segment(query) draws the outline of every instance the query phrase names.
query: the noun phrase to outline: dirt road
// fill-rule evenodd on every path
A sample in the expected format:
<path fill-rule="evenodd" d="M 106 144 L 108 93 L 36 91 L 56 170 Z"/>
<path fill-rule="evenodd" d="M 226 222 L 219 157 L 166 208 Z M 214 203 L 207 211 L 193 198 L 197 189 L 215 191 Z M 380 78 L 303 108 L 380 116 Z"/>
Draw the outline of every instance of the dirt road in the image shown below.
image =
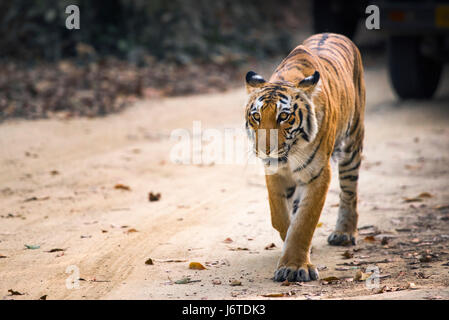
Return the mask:
<path fill-rule="evenodd" d="M 335 175 L 313 243 L 312 261 L 319 266 L 322 281 L 284 286 L 271 280 L 282 243 L 270 223 L 264 178 L 243 164 L 187 165 L 172 163 L 169 156 L 174 143 L 169 137 L 172 130 L 179 128 L 191 129 L 193 120 L 200 120 L 203 128 L 234 128 L 242 124 L 245 95 L 243 89 L 220 94 L 143 101 L 121 114 L 95 119 L 12 121 L 0 125 L 0 296 L 4 299 L 38 299 L 46 294 L 48 299 L 257 299 L 269 294 L 286 294 L 282 299 L 369 298 L 404 298 L 449 299 L 449 122 L 448 91 L 441 90 L 438 98 L 431 102 L 397 102 L 389 87 L 385 69 L 366 72 L 368 93 L 365 156 L 360 176 L 360 236 L 356 247 L 344 248 L 327 246 L 326 238 L 335 225 L 339 192 Z M 371 265 L 378 266 L 381 279 L 378 288 L 368 288 L 365 281 L 354 281 L 355 273 Z M 207 270 L 189 270 L 189 262 L 201 262 Z M 160 201 L 148 201 L 148 192 L 161 193 Z M 174 282 L 189 276 L 193 283 L 179 284 Z M 441 88 L 449 88 L 448 74 Z M 234 280 L 241 281 L 241 286 L 229 285 Z M 276 246 L 269 250 L 264 248 L 272 242 Z M 153 265 L 144 264 L 151 257 Z"/>

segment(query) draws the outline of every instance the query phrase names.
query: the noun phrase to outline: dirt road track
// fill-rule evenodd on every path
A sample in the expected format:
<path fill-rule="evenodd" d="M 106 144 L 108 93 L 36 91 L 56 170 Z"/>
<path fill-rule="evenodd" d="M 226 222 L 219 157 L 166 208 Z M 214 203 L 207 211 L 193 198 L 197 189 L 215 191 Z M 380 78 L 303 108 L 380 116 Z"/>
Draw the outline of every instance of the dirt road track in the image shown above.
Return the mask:
<path fill-rule="evenodd" d="M 449 204 L 449 92 L 442 90 L 436 101 L 397 103 L 389 88 L 385 71 L 368 70 L 366 76 L 368 92 L 365 157 L 360 176 L 360 227 L 374 225 L 390 242 L 382 245 L 377 236 L 373 242 L 360 237 L 353 259 L 343 260 L 342 253 L 347 249 L 327 246 L 326 238 L 335 224 L 339 191 L 335 177 L 313 243 L 312 261 L 321 267 L 320 277 L 352 278 L 359 266 L 338 266 L 353 261 L 367 261 L 378 265 L 383 276 L 380 286 L 403 289 L 412 281 L 418 288 L 378 294 L 379 289 L 366 289 L 365 283 L 343 280 L 333 285 L 316 281 L 303 285 L 282 286 L 271 279 L 282 244 L 278 234 L 271 228 L 264 179 L 243 165 L 181 165 L 170 162 L 169 155 L 173 143 L 169 138 L 171 131 L 177 128 L 191 129 L 193 120 L 200 120 L 204 128 L 238 127 L 242 122 L 245 94 L 242 89 L 221 94 L 143 101 L 121 114 L 95 119 L 12 121 L 0 125 L 0 257 L 0 298 L 37 299 L 45 294 L 50 299 L 198 299 L 231 298 L 256 299 L 270 293 L 290 292 L 292 298 L 449 298 L 449 266 L 442 266 L 449 261 L 449 212 L 440 206 Z M 78 267 L 82 280 L 79 289 L 66 289 L 67 266 Z M 200 271 L 188 270 L 190 261 L 202 262 L 208 269 Z M 433 196 L 408 203 L 403 198 L 416 196 L 426 191 Z M 161 201 L 148 202 L 149 191 L 162 193 Z M 418 259 L 424 250 L 432 250 L 431 260 L 423 262 Z M 200 281 L 188 284 L 172 283 L 187 276 Z M 25 295 L 9 296 L 8 289 L 19 291 Z M 130 186 L 131 190 L 114 189 L 115 184 Z M 241 280 L 242 286 L 229 286 L 232 279 Z M 276 243 L 273 250 L 264 250 L 269 243 Z M 25 245 L 39 245 L 40 249 L 26 249 Z M 449 88 L 447 73 L 442 88 Z M 147 258 L 153 258 L 154 265 L 145 265 Z M 168 259 L 180 259 L 184 262 L 163 262 Z M 45 252 L 60 247 L 62 252 Z M 223 243 L 226 238 L 234 239 L 232 243 Z"/>

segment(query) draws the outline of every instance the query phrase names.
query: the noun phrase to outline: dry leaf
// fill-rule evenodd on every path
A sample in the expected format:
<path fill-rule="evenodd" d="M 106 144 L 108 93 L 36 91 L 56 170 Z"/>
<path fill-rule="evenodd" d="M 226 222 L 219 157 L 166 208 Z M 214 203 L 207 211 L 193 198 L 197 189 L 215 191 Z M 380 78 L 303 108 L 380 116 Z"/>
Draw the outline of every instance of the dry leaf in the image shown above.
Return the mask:
<path fill-rule="evenodd" d="M 432 256 L 430 255 L 424 255 L 420 257 L 419 260 L 421 262 L 427 263 L 432 261 Z"/>
<path fill-rule="evenodd" d="M 249 251 L 249 248 L 245 247 L 237 247 L 235 248 L 229 248 L 229 250 L 234 251 Z"/>
<path fill-rule="evenodd" d="M 282 286 L 290 286 L 291 284 L 292 283 L 287 280 L 286 280 L 282 282 L 281 285 Z"/>
<path fill-rule="evenodd" d="M 329 276 L 329 277 L 324 278 L 321 280 L 329 283 L 336 282 L 340 280 L 338 277 L 333 276 Z"/>
<path fill-rule="evenodd" d="M 264 297 L 269 297 L 274 298 L 279 297 L 283 297 L 288 296 L 284 293 L 272 293 L 268 294 L 262 295 Z"/>
<path fill-rule="evenodd" d="M 366 236 L 364 239 L 364 241 L 369 242 L 374 242 L 376 241 L 374 236 Z"/>
<path fill-rule="evenodd" d="M 153 260 L 150 258 L 148 258 L 145 262 L 146 265 L 154 265 Z"/>
<path fill-rule="evenodd" d="M 323 226 L 323 222 L 319 222 L 316 227 L 319 228 Z"/>
<path fill-rule="evenodd" d="M 182 259 L 167 259 L 163 260 L 156 260 L 157 262 L 168 263 L 174 263 L 185 262 L 188 260 Z"/>
<path fill-rule="evenodd" d="M 174 282 L 176 284 L 186 284 L 196 282 L 201 282 L 201 280 L 191 280 L 191 279 L 187 277 L 182 279 L 181 279 Z"/>
<path fill-rule="evenodd" d="M 135 228 L 132 228 L 126 231 L 126 233 L 129 233 L 127 234 L 132 233 L 138 232 Z"/>
<path fill-rule="evenodd" d="M 408 282 L 407 289 L 418 289 L 418 288 L 415 283 L 411 282 L 409 284 Z"/>
<path fill-rule="evenodd" d="M 406 203 L 417 202 L 421 202 L 423 201 L 422 198 L 418 198 L 416 197 L 414 198 L 404 198 L 404 202 Z"/>
<path fill-rule="evenodd" d="M 117 184 L 113 187 L 116 189 L 124 190 L 129 191 L 132 189 L 128 186 L 123 184 Z"/>
<path fill-rule="evenodd" d="M 199 270 L 203 270 L 207 268 L 205 267 L 200 263 L 198 262 L 191 262 L 189 265 L 189 269 Z"/>
<path fill-rule="evenodd" d="M 230 282 L 230 286 L 240 286 L 242 285 L 241 281 L 237 280 L 233 280 Z"/>
<path fill-rule="evenodd" d="M 371 275 L 372 274 L 365 273 L 360 270 L 357 270 L 356 275 L 355 273 L 354 280 L 357 281 L 364 281 L 370 277 Z"/>
<path fill-rule="evenodd" d="M 346 259 L 350 259 L 354 257 L 354 254 L 348 250 L 347 250 L 341 255 Z"/>
<path fill-rule="evenodd" d="M 159 201 L 161 197 L 161 193 L 157 193 L 149 192 L 148 197 L 149 201 L 152 202 Z"/>
<path fill-rule="evenodd" d="M 21 293 L 12 289 L 9 289 L 8 292 L 9 292 L 11 296 L 18 295 L 23 295 L 23 293 Z"/>
<path fill-rule="evenodd" d="M 405 164 L 407 165 L 403 166 L 408 170 L 414 170 L 412 171 L 419 170 L 422 168 L 422 164 L 416 165 Z"/>
<path fill-rule="evenodd" d="M 336 267 L 335 270 L 338 271 L 347 271 L 351 268 L 347 267 Z"/>
<path fill-rule="evenodd" d="M 0 254 L 0 259 L 3 258 L 7 258 L 7 256 Z"/>
<path fill-rule="evenodd" d="M 39 300 L 47 300 L 48 295 L 44 295 L 40 297 Z"/>
<path fill-rule="evenodd" d="M 40 245 L 29 245 L 25 244 L 25 247 L 28 249 L 35 250 L 40 248 Z"/>
<path fill-rule="evenodd" d="M 234 241 L 232 239 L 228 237 L 229 238 L 227 238 L 224 240 L 222 241 L 225 243 L 231 243 Z"/>
<path fill-rule="evenodd" d="M 38 198 L 36 197 L 32 197 L 24 200 L 24 202 L 37 201 L 41 201 L 50 199 L 50 197 L 49 196 L 45 196 L 45 197 Z"/>
<path fill-rule="evenodd" d="M 445 205 L 438 205 L 434 207 L 434 209 L 443 211 L 444 210 L 449 209 L 449 204 Z"/>
<path fill-rule="evenodd" d="M 434 196 L 430 194 L 431 193 L 425 192 L 423 192 L 416 197 L 421 198 L 431 198 Z"/>
<path fill-rule="evenodd" d="M 267 250 L 270 250 L 276 248 L 276 245 L 273 243 L 272 243 L 268 245 L 263 249 Z"/>
<path fill-rule="evenodd" d="M 58 252 L 64 251 L 64 249 L 57 248 L 53 248 L 55 249 L 52 249 L 48 251 L 45 251 L 49 253 Z"/>

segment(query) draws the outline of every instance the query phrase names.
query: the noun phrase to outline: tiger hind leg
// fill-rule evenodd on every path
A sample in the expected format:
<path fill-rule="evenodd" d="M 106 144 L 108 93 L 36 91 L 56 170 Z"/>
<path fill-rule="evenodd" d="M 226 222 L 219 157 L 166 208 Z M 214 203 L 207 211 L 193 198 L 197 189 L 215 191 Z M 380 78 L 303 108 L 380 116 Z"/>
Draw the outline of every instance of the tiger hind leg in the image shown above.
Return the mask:
<path fill-rule="evenodd" d="M 339 172 L 340 190 L 341 188 L 338 216 L 335 231 L 330 234 L 328 238 L 328 243 L 331 245 L 338 245 L 343 246 L 356 244 L 357 228 L 358 215 L 357 206 L 357 184 L 359 175 L 359 171 L 361 163 L 361 151 L 362 147 L 361 143 L 354 143 L 344 150 L 344 151 L 338 165 Z"/>

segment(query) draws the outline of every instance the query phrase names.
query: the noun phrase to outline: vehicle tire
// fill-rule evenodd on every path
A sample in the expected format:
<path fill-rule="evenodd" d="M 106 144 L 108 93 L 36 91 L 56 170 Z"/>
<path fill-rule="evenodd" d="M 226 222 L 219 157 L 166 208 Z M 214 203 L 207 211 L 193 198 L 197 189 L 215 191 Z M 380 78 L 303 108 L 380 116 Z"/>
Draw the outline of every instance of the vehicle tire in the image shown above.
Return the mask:
<path fill-rule="evenodd" d="M 419 37 L 408 36 L 395 36 L 388 39 L 388 59 L 390 79 L 393 87 L 398 96 L 403 99 L 424 99 L 431 98 L 436 91 L 444 63 L 423 55 L 420 50 L 421 40 Z"/>
<path fill-rule="evenodd" d="M 315 0 L 313 3 L 313 24 L 315 33 L 330 32 L 342 34 L 350 38 L 354 37 L 357 27 L 360 14 L 357 1 L 323 0 Z"/>

